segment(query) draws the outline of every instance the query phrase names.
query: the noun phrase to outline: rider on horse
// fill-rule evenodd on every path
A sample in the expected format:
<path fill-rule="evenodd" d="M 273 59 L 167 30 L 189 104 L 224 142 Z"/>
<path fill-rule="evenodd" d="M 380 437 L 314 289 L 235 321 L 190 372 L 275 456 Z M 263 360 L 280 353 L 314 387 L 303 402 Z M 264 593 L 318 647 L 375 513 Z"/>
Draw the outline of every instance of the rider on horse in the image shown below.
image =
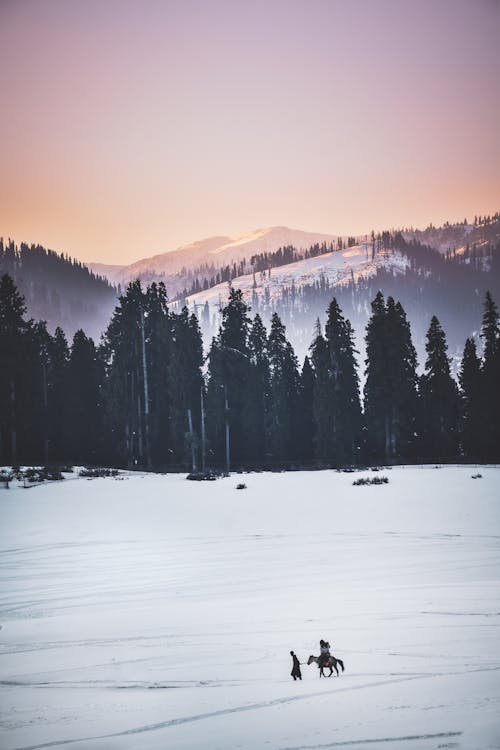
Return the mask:
<path fill-rule="evenodd" d="M 330 644 L 322 639 L 320 641 L 320 655 L 318 661 L 318 666 L 321 668 L 325 666 L 329 661 L 331 656 L 330 651 Z"/>

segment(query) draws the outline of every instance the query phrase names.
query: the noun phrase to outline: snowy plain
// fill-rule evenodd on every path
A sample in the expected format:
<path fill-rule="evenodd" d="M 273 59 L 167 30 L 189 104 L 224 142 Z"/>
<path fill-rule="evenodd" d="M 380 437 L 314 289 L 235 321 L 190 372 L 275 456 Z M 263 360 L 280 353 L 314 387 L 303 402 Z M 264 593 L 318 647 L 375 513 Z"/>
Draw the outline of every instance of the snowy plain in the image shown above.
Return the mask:
<path fill-rule="evenodd" d="M 137 475 L 91 480 L 76 478 L 32 488 L 0 490 L 0 745 L 1 750 L 59 747 L 116 750 L 170 748 L 301 750 L 342 747 L 487 749 L 500 748 L 500 469 L 491 467 L 416 467 L 385 470 L 389 485 L 355 487 L 352 480 L 371 473 L 308 472 L 236 475 L 213 482 L 187 482 L 183 475 Z M 304 663 L 309 654 L 317 654 L 319 638 L 327 638 L 347 669 L 339 678 L 320 679 L 316 665 L 302 666 L 303 682 L 290 679 L 292 648 Z M 246 482 L 247 490 L 236 491 L 237 482 Z"/>

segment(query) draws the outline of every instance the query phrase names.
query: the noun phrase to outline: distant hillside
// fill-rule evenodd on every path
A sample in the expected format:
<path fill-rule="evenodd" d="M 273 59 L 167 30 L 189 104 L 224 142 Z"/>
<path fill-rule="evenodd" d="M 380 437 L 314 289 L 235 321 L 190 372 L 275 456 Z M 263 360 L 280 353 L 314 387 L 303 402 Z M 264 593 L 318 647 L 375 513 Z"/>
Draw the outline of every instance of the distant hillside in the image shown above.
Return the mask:
<path fill-rule="evenodd" d="M 186 301 L 199 316 L 206 342 L 216 332 L 220 321 L 220 309 L 227 299 L 229 284 L 243 290 L 248 303 L 268 321 L 273 311 L 280 313 L 297 352 L 302 355 L 307 351 L 316 317 L 323 319 L 326 307 L 334 294 L 356 329 L 358 345 L 362 350 L 364 331 L 372 300 L 378 290 L 399 298 L 409 314 L 421 363 L 425 358 L 423 344 L 430 311 L 438 315 L 448 334 L 451 354 L 457 354 L 467 337 L 480 327 L 483 294 L 488 288 L 500 304 L 500 214 L 457 223 L 422 229 L 407 228 L 353 237 L 307 232 L 281 227 L 268 227 L 233 237 L 223 235 L 197 241 L 171 252 L 144 259 L 128 266 L 97 264 L 85 265 L 39 246 L 0 244 L 0 272 L 10 273 L 26 298 L 30 315 L 36 319 L 46 319 L 51 329 L 60 324 L 70 336 L 79 326 L 96 338 L 108 324 L 118 294 L 131 279 L 139 277 L 143 282 L 164 281 L 171 306 L 178 310 Z"/>
<path fill-rule="evenodd" d="M 216 275 L 217 271 L 223 267 L 236 265 L 250 268 L 250 258 L 257 253 L 277 251 L 281 247 L 292 246 L 298 249 L 306 249 L 315 244 L 328 243 L 337 240 L 334 235 L 310 232 L 278 226 L 258 229 L 240 235 L 232 236 L 221 235 L 199 240 L 171 251 L 142 259 L 126 266 L 111 266 L 100 263 L 91 263 L 87 264 L 92 270 L 107 277 L 115 285 L 120 284 L 122 288 L 130 281 L 138 278 L 145 282 L 164 281 L 171 299 L 191 287 L 196 278 L 200 283 Z"/>
<path fill-rule="evenodd" d="M 28 310 L 28 315 L 36 320 L 45 320 L 51 332 L 59 325 L 70 338 L 78 328 L 83 328 L 88 335 L 98 338 L 109 320 L 116 302 L 116 290 L 106 279 L 96 275 L 80 262 L 41 246 L 22 243 L 18 246 L 9 240 L 6 244 L 0 238 L 0 275 L 9 274 L 25 298 Z"/>
<path fill-rule="evenodd" d="M 198 288 L 186 297 L 189 308 L 197 312 L 207 342 L 216 333 L 221 320 L 221 309 L 226 303 L 230 287 L 242 289 L 246 302 L 268 323 L 273 312 L 277 311 L 297 352 L 303 357 L 307 352 L 317 318 L 324 322 L 326 308 L 334 295 L 356 330 L 358 348 L 363 352 L 365 327 L 370 313 L 370 304 L 379 290 L 400 300 L 408 313 L 421 365 L 425 362 L 424 340 L 432 313 L 438 316 L 448 336 L 450 356 L 459 356 L 466 338 L 480 329 L 484 296 L 488 288 L 500 304 L 500 218 L 496 216 L 481 223 L 452 225 L 424 230 L 387 231 L 367 238 L 352 238 L 346 243 L 322 246 L 301 253 L 291 248 L 271 255 L 263 254 L 253 258 L 253 270 L 211 286 Z"/>

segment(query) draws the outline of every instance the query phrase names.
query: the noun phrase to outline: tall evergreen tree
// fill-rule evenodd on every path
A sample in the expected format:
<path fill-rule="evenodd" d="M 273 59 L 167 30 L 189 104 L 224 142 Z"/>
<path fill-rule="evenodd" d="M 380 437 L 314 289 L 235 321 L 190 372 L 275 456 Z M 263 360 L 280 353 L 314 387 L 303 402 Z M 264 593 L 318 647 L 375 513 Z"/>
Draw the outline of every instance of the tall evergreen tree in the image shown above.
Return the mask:
<path fill-rule="evenodd" d="M 445 334 L 436 316 L 433 316 L 428 330 L 426 345 L 427 358 L 425 366 L 425 372 L 420 379 L 421 453 L 422 457 L 439 458 L 450 458 L 458 455 L 459 438 L 458 421 L 459 416 L 458 391 L 456 384 L 451 375 Z"/>
<path fill-rule="evenodd" d="M 231 289 L 227 306 L 223 310 L 221 326 L 217 337 L 213 339 L 208 358 L 207 416 L 210 447 L 212 460 L 221 465 L 225 463 L 226 447 L 226 423 L 229 427 L 231 464 L 241 466 L 248 459 L 248 455 L 244 417 L 248 401 L 248 383 L 250 375 L 251 363 L 248 341 L 250 319 L 248 315 L 249 309 L 244 301 L 242 291 Z"/>
<path fill-rule="evenodd" d="M 314 457 L 314 394 L 315 378 L 314 371 L 311 365 L 309 357 L 305 357 L 300 377 L 300 383 L 298 403 L 297 430 L 297 453 L 300 460 L 306 463 L 311 462 Z"/>
<path fill-rule="evenodd" d="M 390 449 L 388 453 L 390 461 L 412 456 L 415 449 L 416 441 L 417 395 L 417 361 L 416 352 L 412 342 L 410 327 L 406 314 L 400 302 L 395 303 L 392 297 L 387 298 L 387 325 L 389 405 L 389 441 Z"/>
<path fill-rule="evenodd" d="M 49 453 L 51 461 L 62 462 L 73 458 L 68 452 L 68 438 L 71 427 L 67 412 L 68 387 L 67 378 L 67 371 L 70 353 L 67 340 L 64 331 L 58 326 L 50 343 L 50 362 L 51 366 L 48 387 L 49 431 Z"/>
<path fill-rule="evenodd" d="M 138 280 L 128 285 L 125 295 L 121 296 L 103 340 L 103 353 L 107 364 L 106 397 L 107 419 L 112 436 L 111 443 L 114 449 L 114 460 L 119 463 L 124 463 L 130 467 L 145 466 L 147 462 L 144 437 L 145 428 L 144 370 L 142 352 L 142 334 L 141 315 L 147 307 L 146 296 Z"/>
<path fill-rule="evenodd" d="M 274 463 L 281 464 L 288 460 L 297 458 L 297 426 L 296 422 L 299 391 L 299 377 L 297 360 L 290 343 L 286 339 L 284 327 L 277 313 L 273 313 L 271 323 L 268 345 L 270 372 L 270 399 L 268 411 L 268 437 L 270 453 Z"/>
<path fill-rule="evenodd" d="M 389 447 L 388 430 L 390 402 L 389 386 L 387 380 L 387 356 L 386 311 L 384 298 L 380 290 L 372 303 L 372 314 L 366 327 L 366 377 L 364 389 L 364 406 L 366 433 L 365 438 L 369 457 L 375 460 L 388 459 Z"/>
<path fill-rule="evenodd" d="M 244 419 L 247 431 L 247 450 L 248 458 L 251 464 L 263 465 L 267 459 L 268 450 L 266 429 L 267 421 L 267 411 L 269 402 L 270 372 L 268 355 L 267 334 L 265 327 L 259 314 L 256 314 L 249 331 L 248 346 L 251 365 L 249 373 L 247 398 Z"/>
<path fill-rule="evenodd" d="M 477 459 L 482 457 L 485 452 L 484 425 L 482 414 L 481 369 L 481 362 L 477 355 L 476 344 L 473 338 L 468 338 L 465 344 L 459 376 L 459 380 L 461 391 L 462 413 L 461 432 L 461 442 L 464 453 L 468 458 Z"/>
<path fill-rule="evenodd" d="M 53 449 L 51 438 L 54 432 L 54 420 L 63 418 L 61 412 L 58 416 L 52 410 L 49 395 L 53 388 L 53 377 L 54 379 L 52 356 L 52 338 L 48 332 L 45 321 L 40 321 L 33 326 L 32 332 L 36 355 L 36 366 L 31 372 L 32 383 L 34 387 L 35 403 L 32 415 L 32 430 L 36 436 L 34 453 L 38 455 L 41 462 L 46 465 L 54 461 L 56 455 Z"/>
<path fill-rule="evenodd" d="M 87 337 L 83 331 L 79 330 L 74 335 L 67 372 L 67 410 L 69 427 L 68 432 L 69 453 L 73 461 L 80 463 L 99 464 L 105 448 L 103 397 L 104 364 L 99 355 L 92 339 Z"/>
<path fill-rule="evenodd" d="M 322 460 L 330 460 L 329 448 L 332 431 L 330 404 L 329 360 L 327 343 L 321 332 L 321 328 L 318 321 L 316 327 L 316 334 L 310 348 L 310 352 L 314 375 L 313 395 L 314 453 L 316 458 Z"/>
<path fill-rule="evenodd" d="M 500 330 L 498 309 L 490 293 L 487 291 L 485 300 L 481 336 L 483 340 L 482 379 L 482 409 L 484 424 L 484 447 L 486 460 L 497 460 L 500 454 Z"/>
<path fill-rule="evenodd" d="M 30 437 L 28 426 L 29 415 L 34 406 L 32 374 L 33 358 L 33 343 L 31 322 L 25 320 L 26 306 L 11 277 L 4 274 L 0 280 L 0 349 L 2 362 L 0 372 L 0 462 L 6 464 L 16 464 L 24 453 L 24 457 L 29 461 Z"/>
<path fill-rule="evenodd" d="M 359 394 L 359 381 L 354 353 L 353 331 L 349 321 L 345 320 L 335 297 L 328 307 L 325 331 L 328 355 L 329 400 L 327 406 L 330 412 L 331 428 L 330 447 L 329 451 L 331 460 L 338 465 L 354 462 L 359 457 L 359 448 L 361 421 L 361 408 Z"/>
<path fill-rule="evenodd" d="M 173 343 L 168 382 L 171 401 L 170 412 L 170 429 L 169 450 L 175 465 L 190 465 L 193 459 L 197 467 L 200 463 L 201 414 L 200 410 L 201 392 L 203 385 L 202 369 L 203 361 L 203 351 L 201 333 L 196 315 L 190 314 L 185 306 L 179 315 L 172 315 L 172 335 Z"/>
<path fill-rule="evenodd" d="M 143 361 L 143 380 L 146 371 L 148 399 L 148 412 L 146 418 L 150 459 L 152 466 L 163 467 L 172 461 L 173 455 L 168 448 L 172 441 L 171 424 L 172 396 L 169 379 L 169 371 L 173 354 L 173 341 L 172 318 L 169 313 L 166 289 L 164 283 L 151 283 L 146 292 L 146 299 L 141 324 L 141 340 L 142 338 L 142 322 L 144 326 L 144 342 L 145 364 Z"/>
<path fill-rule="evenodd" d="M 372 460 L 392 462 L 411 456 L 415 443 L 417 396 L 416 353 L 411 340 L 410 327 L 401 304 L 389 296 L 385 306 L 383 296 L 379 291 L 372 305 L 372 315 L 368 323 L 366 339 L 367 347 L 365 394 L 365 421 L 367 432 L 368 453 Z"/>

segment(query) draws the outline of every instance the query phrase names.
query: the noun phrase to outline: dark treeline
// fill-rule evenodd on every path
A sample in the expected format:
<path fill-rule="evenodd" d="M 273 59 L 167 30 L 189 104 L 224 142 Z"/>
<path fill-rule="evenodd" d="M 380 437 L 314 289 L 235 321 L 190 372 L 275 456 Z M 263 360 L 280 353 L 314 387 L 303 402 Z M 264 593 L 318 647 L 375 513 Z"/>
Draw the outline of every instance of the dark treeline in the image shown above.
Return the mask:
<path fill-rule="evenodd" d="M 17 246 L 11 239 L 5 243 L 0 237 L 0 275 L 8 274 L 15 282 L 23 296 L 32 316 L 36 319 L 46 320 L 48 329 L 54 330 L 57 325 L 72 333 L 82 326 L 87 330 L 99 331 L 99 319 L 108 320 L 116 301 L 116 291 L 105 278 L 95 274 L 83 264 L 62 253 L 57 253 L 40 245 L 22 243 Z"/>
<path fill-rule="evenodd" d="M 204 360 L 198 317 L 184 309 L 177 313 L 169 309 L 165 285 L 153 283 L 144 291 L 138 280 L 127 287 L 98 346 L 79 329 L 70 345 L 60 327 L 50 336 L 44 322 L 27 321 L 24 301 L 11 278 L 4 274 L 0 282 L 0 465 L 81 463 L 162 469 L 211 468 L 275 468 L 291 466 L 343 466 L 379 463 L 458 460 L 497 461 L 500 456 L 500 334 L 498 310 L 489 292 L 485 298 L 482 325 L 482 357 L 471 337 L 465 344 L 458 382 L 452 377 L 445 333 L 438 319 L 432 316 L 426 338 L 426 360 L 423 375 L 417 375 L 417 358 L 405 309 L 392 297 L 376 293 L 366 331 L 366 357 L 362 390 L 352 328 L 335 298 L 329 303 L 323 331 L 318 321 L 309 354 L 300 366 L 278 313 L 273 314 L 268 332 L 258 313 L 252 318 L 240 290 L 232 290 L 219 329 Z"/>

